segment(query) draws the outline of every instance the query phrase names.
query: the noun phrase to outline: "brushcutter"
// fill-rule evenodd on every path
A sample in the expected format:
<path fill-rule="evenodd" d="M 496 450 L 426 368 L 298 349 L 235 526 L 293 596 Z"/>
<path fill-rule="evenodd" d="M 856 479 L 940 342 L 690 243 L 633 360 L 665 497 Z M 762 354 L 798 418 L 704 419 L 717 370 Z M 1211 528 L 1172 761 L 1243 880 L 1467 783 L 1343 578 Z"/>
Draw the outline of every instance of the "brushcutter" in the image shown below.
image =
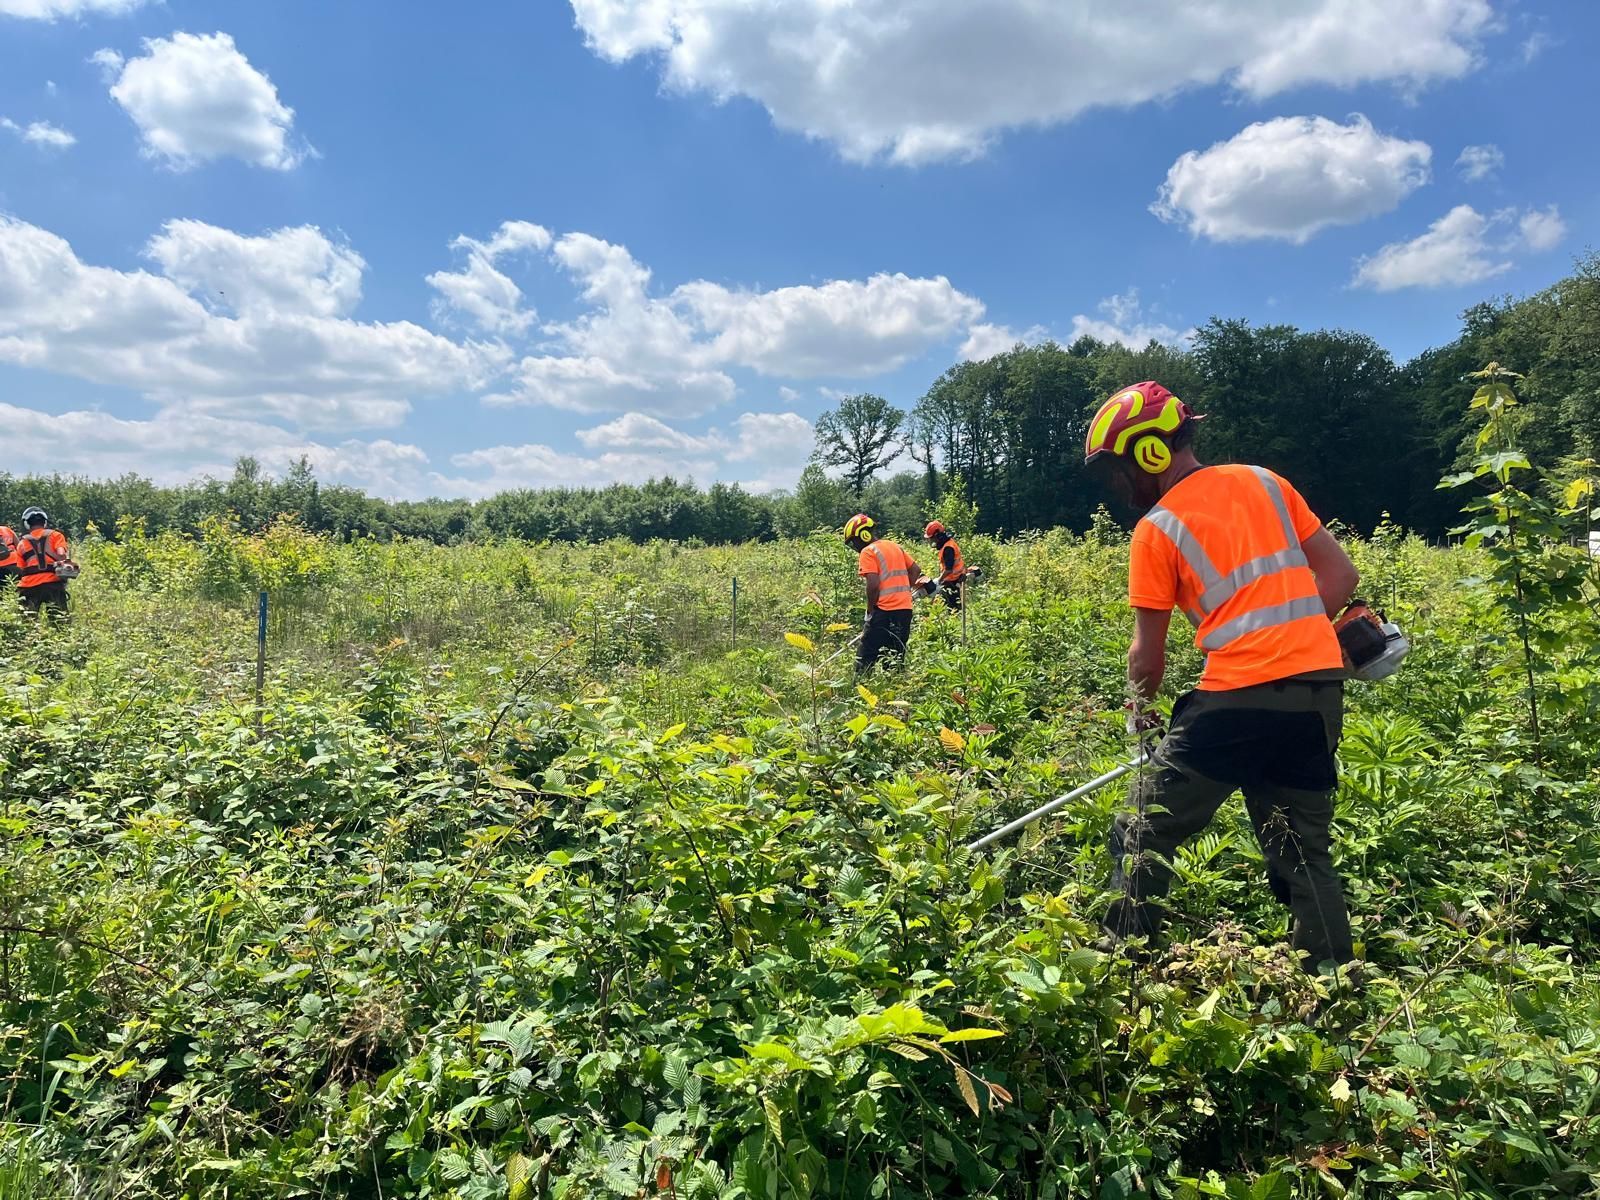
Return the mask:
<path fill-rule="evenodd" d="M 1143 748 L 1133 760 L 1122 763 L 1084 784 L 1052 800 L 1046 804 L 1014 820 L 967 845 L 968 851 L 976 851 L 1018 831 L 1037 820 L 1054 812 L 1074 801 L 1086 797 L 1151 761 L 1152 751 Z"/>

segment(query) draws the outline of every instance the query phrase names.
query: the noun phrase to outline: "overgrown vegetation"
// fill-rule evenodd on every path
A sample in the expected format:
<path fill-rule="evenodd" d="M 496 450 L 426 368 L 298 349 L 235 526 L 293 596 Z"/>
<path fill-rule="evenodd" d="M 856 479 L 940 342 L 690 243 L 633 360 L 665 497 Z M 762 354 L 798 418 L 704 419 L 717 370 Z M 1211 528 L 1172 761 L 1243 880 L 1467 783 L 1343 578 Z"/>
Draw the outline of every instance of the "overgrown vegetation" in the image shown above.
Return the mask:
<path fill-rule="evenodd" d="M 1491 370 L 1478 384 L 1483 457 L 1455 485 L 1471 491 L 1469 546 L 1441 551 L 1387 523 L 1354 549 L 1371 590 L 1418 645 L 1399 679 L 1351 691 L 1338 810 L 1339 853 L 1366 968 L 1361 977 L 1301 973 L 1240 810 L 1179 855 L 1174 943 L 1146 967 L 1093 948 L 1115 789 L 1091 797 L 993 854 L 969 854 L 966 841 L 1105 767 L 1121 754 L 1124 546 L 1109 527 L 965 545 L 988 572 L 963 644 L 960 620 L 936 605 L 918 623 L 908 672 L 854 683 L 845 648 L 859 594 L 850 557 L 830 537 L 719 550 L 659 544 L 433 546 L 321 540 L 284 521 L 251 535 L 214 520 L 197 539 L 124 522 L 115 540 L 88 539 L 72 625 L 35 628 L 6 612 L 7 680 L 0 698 L 0 1197 L 899 1197 L 1591 1195 L 1600 1180 L 1600 770 L 1600 641 L 1594 562 L 1566 543 L 1591 502 L 1582 486 L 1549 501 L 1513 431 L 1510 378 Z M 252 597 L 264 585 L 274 593 L 268 684 L 256 734 Z M 1174 673 L 1195 675 L 1193 647 L 1174 644 Z M 734 574 L 742 587 L 737 647 L 729 605 Z M 944 516 L 971 523 L 970 502 L 952 495 Z"/>

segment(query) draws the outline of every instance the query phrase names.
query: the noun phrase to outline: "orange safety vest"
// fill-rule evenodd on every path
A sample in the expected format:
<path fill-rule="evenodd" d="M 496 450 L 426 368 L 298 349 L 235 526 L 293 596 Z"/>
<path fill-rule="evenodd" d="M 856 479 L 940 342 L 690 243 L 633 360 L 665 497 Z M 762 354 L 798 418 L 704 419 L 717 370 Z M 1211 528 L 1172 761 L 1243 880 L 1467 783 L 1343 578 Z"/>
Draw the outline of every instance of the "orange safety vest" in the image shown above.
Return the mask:
<path fill-rule="evenodd" d="M 1196 628 L 1195 644 L 1208 655 L 1199 687 L 1206 690 L 1226 690 L 1266 683 L 1305 673 L 1340 669 L 1343 661 L 1337 638 L 1304 553 L 1290 506 L 1290 495 L 1303 524 L 1316 521 L 1296 492 L 1262 467 L 1231 465 L 1206 468 L 1178 485 L 1142 519 L 1175 547 L 1182 566 L 1177 583 L 1178 605 Z"/>
<path fill-rule="evenodd" d="M 958 584 L 965 575 L 964 559 L 958 544 L 954 538 L 950 537 L 945 541 L 944 545 L 938 548 L 941 565 L 943 562 L 944 550 L 949 549 L 954 551 L 954 562 L 952 567 L 940 575 L 940 584 Z"/>
<path fill-rule="evenodd" d="M 17 551 L 18 563 L 21 573 L 17 586 L 25 588 L 56 582 L 55 565 L 69 560 L 69 549 L 66 539 L 60 532 L 46 528 L 22 536 L 18 543 Z"/>
<path fill-rule="evenodd" d="M 914 592 L 913 579 L 921 573 L 913 560 L 893 541 L 875 540 L 861 551 L 859 561 L 861 575 L 876 574 L 879 579 L 877 609 L 881 611 L 899 611 L 912 609 Z"/>
<path fill-rule="evenodd" d="M 0 525 L 0 568 L 17 566 L 17 537 L 13 529 L 7 526 Z"/>

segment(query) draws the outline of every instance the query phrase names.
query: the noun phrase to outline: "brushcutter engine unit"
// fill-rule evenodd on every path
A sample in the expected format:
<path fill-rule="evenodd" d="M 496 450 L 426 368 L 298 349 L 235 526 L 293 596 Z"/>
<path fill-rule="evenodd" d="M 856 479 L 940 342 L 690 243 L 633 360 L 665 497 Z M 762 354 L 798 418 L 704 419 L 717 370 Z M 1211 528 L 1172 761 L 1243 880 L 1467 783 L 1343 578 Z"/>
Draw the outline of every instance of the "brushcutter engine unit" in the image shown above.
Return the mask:
<path fill-rule="evenodd" d="M 1394 674 L 1410 650 L 1410 643 L 1398 626 L 1381 613 L 1374 613 L 1363 601 L 1353 600 L 1334 625 L 1350 678 L 1376 682 Z"/>

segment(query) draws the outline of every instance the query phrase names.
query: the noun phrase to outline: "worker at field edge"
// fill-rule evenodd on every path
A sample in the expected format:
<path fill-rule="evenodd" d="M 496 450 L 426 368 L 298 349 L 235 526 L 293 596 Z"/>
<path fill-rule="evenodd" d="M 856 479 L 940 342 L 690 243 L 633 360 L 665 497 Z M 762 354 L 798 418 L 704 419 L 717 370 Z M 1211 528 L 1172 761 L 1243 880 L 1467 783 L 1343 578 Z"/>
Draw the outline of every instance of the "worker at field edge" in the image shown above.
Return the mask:
<path fill-rule="evenodd" d="M 924 538 L 934 546 L 939 557 L 939 574 L 940 594 L 949 608 L 959 612 L 963 602 L 961 584 L 967 577 L 968 572 L 958 543 L 941 522 L 934 519 L 925 526 Z"/>
<path fill-rule="evenodd" d="M 17 554 L 17 535 L 11 527 L 0 524 L 0 589 L 10 589 L 19 574 Z"/>
<path fill-rule="evenodd" d="M 858 572 L 865 582 L 866 612 L 856 665 L 857 673 L 867 672 L 885 658 L 903 661 L 910 637 L 914 597 L 918 589 L 925 586 L 920 568 L 897 543 L 876 536 L 874 519 L 859 512 L 842 527 L 846 544 L 858 553 Z"/>
<path fill-rule="evenodd" d="M 1191 449 L 1197 415 L 1164 387 L 1150 380 L 1118 391 L 1095 414 L 1086 439 L 1085 466 L 1102 471 L 1113 493 L 1144 514 L 1137 522 L 1130 545 L 1129 598 L 1136 617 L 1128 658 L 1130 732 L 1153 737 L 1158 726 L 1147 708 L 1164 679 L 1166 635 L 1174 606 L 1196 626 L 1195 643 L 1207 655 L 1201 680 L 1173 705 L 1171 726 L 1132 788 L 1133 811 L 1116 817 L 1109 838 L 1114 863 L 1112 885 L 1122 891 L 1104 920 L 1112 937 L 1157 935 L 1172 871 L 1167 864 L 1182 842 L 1203 830 L 1229 795 L 1242 789 L 1274 883 L 1283 882 L 1294 918 L 1292 941 L 1308 969 L 1353 958 L 1352 936 L 1343 891 L 1330 859 L 1336 751 L 1342 728 L 1344 663 L 1331 619 L 1349 602 L 1359 580 L 1355 565 L 1289 482 L 1262 467 L 1243 465 L 1204 466 Z"/>
<path fill-rule="evenodd" d="M 51 608 L 59 609 L 64 614 L 68 609 L 66 577 L 57 571 L 76 573 L 65 536 L 58 531 L 50 528 L 48 515 L 41 508 L 31 507 L 21 514 L 26 531 L 19 539 L 17 547 L 18 595 L 27 610 L 36 614 Z"/>

